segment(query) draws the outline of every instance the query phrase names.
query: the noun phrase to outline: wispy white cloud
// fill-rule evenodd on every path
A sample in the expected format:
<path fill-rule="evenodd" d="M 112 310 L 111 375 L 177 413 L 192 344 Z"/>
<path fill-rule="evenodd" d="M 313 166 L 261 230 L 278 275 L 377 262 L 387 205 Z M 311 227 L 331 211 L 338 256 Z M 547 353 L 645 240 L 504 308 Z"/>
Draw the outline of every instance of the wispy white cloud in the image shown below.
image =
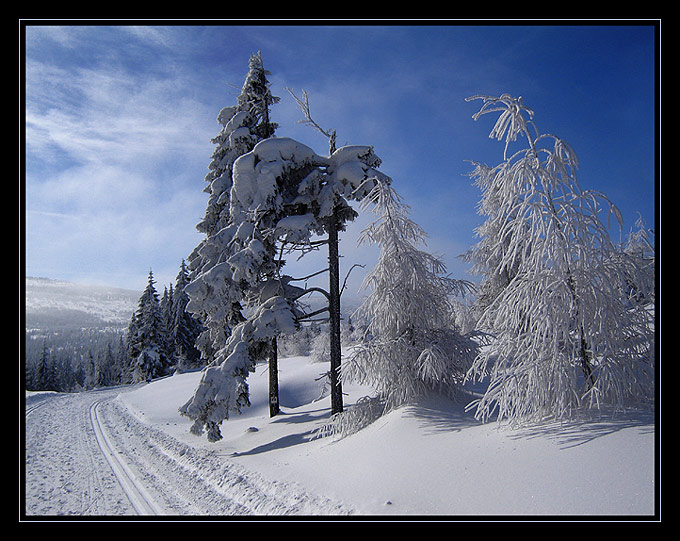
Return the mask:
<path fill-rule="evenodd" d="M 149 267 L 158 267 L 159 278 L 174 279 L 182 257 L 186 257 L 200 239 L 193 226 L 202 218 L 206 199 L 203 180 L 212 148 L 210 139 L 216 132 L 215 113 L 203 103 L 187 96 L 188 81 L 173 68 L 171 77 L 161 72 L 131 72 L 116 62 L 104 62 L 98 66 L 59 66 L 31 58 L 30 54 L 26 69 L 26 139 L 27 143 L 26 192 L 27 272 L 45 266 L 58 278 L 73 267 L 93 276 L 110 272 L 112 277 L 135 271 L 139 276 L 125 278 L 125 285 L 133 287 L 136 279 L 144 282 Z"/>
<path fill-rule="evenodd" d="M 168 48 L 173 47 L 176 43 L 172 36 L 172 27 L 165 27 L 142 25 L 126 25 L 118 27 L 121 31 L 125 32 L 132 36 L 149 45 L 155 46 L 159 46 L 163 48 Z"/>
<path fill-rule="evenodd" d="M 28 150 L 44 151 L 48 146 L 54 146 L 78 162 L 120 163 L 136 163 L 143 157 L 147 162 L 167 153 L 176 153 L 184 149 L 188 155 L 206 145 L 207 118 L 213 117 L 203 104 L 184 97 L 175 79 L 134 77 L 119 68 L 99 69 L 59 70 L 38 65 L 34 62 L 29 67 L 26 120 Z M 39 89 L 53 89 L 48 93 Z"/>

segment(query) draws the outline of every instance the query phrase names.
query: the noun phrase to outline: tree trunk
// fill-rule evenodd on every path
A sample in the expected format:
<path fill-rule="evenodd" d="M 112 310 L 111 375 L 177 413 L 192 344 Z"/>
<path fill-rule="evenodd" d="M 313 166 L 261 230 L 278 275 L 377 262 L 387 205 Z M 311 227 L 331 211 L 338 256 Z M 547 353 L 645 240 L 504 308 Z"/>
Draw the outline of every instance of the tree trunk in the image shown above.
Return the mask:
<path fill-rule="evenodd" d="M 595 379 L 592 368 L 591 360 L 591 356 L 588 350 L 588 345 L 584 336 L 585 333 L 582 325 L 581 327 L 580 351 L 581 361 L 581 365 L 584 376 L 587 382 L 587 387 L 589 391 L 595 384 Z"/>
<path fill-rule="evenodd" d="M 270 417 L 276 416 L 279 412 L 279 397 L 278 378 L 277 345 L 277 339 L 273 338 L 271 342 L 268 364 L 269 364 L 269 405 Z"/>
<path fill-rule="evenodd" d="M 331 395 L 331 414 L 343 412 L 343 405 L 342 390 L 339 371 L 341 362 L 340 319 L 339 261 L 338 236 L 337 218 L 334 217 L 331 221 L 329 228 L 329 304 L 330 326 L 330 373 Z"/>

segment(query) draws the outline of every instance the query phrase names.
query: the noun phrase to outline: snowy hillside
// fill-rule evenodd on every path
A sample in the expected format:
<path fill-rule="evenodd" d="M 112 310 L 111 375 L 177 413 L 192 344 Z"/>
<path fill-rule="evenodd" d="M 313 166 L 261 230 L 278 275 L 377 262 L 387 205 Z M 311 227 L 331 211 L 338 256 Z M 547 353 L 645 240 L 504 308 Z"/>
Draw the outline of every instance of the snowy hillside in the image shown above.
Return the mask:
<path fill-rule="evenodd" d="M 196 515 L 247 514 L 431 516 L 545 515 L 646 516 L 655 513 L 655 432 L 653 415 L 632 411 L 624 416 L 520 430 L 499 429 L 495 424 L 479 424 L 458 404 L 433 396 L 393 412 L 356 434 L 341 440 L 314 438 L 315 432 L 328 417 L 331 403 L 316 379 L 328 368 L 305 357 L 280 359 L 281 415 L 268 418 L 266 366 L 260 364 L 250 379 L 252 407 L 222 424 L 223 440 L 213 444 L 188 432 L 192 421 L 176 411 L 193 393 L 201 372 L 178 374 L 146 384 L 73 394 L 53 393 L 27 397 L 27 463 L 26 514 L 136 514 L 129 502 L 139 499 L 150 502 L 140 512 L 169 515 Z M 126 482 L 114 481 L 123 474 L 108 466 L 101 453 L 105 449 L 123 459 Z M 349 407 L 369 390 L 346 384 L 345 405 Z"/>
<path fill-rule="evenodd" d="M 27 322 L 27 328 L 39 327 L 43 328 L 58 326 L 126 326 L 138 303 L 140 292 L 112 287 L 79 284 L 45 278 L 25 277 L 25 306 Z"/>
<path fill-rule="evenodd" d="M 250 378 L 252 406 L 241 415 L 222 423 L 224 440 L 213 445 L 188 433 L 191 420 L 178 417 L 176 410 L 196 386 L 199 374 L 174 376 L 120 396 L 120 401 L 137 414 L 138 418 L 190 445 L 203 447 L 269 479 L 300 484 L 308 490 L 331 498 L 362 514 L 471 515 L 503 514 L 598 515 L 652 514 L 654 510 L 654 427 L 652 415 L 632 413 L 620 419 L 558 425 L 517 431 L 501 430 L 494 424 L 481 425 L 464 411 L 464 406 L 435 396 L 389 414 L 362 431 L 343 440 L 313 439 L 314 431 L 329 417 L 329 398 L 318 400 L 320 389 L 316 380 L 326 365 L 310 363 L 307 358 L 299 357 L 280 361 L 280 389 L 283 414 L 272 419 L 268 418 L 267 371 L 263 364 Z M 352 404 L 369 390 L 346 385 L 346 403 Z"/>

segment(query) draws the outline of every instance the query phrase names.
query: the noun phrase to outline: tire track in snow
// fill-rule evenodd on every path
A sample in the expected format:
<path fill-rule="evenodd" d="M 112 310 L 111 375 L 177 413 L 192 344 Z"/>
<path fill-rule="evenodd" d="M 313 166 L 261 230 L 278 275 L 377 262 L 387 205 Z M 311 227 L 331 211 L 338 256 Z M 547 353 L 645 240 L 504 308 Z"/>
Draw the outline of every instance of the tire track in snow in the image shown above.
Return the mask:
<path fill-rule="evenodd" d="M 98 409 L 102 401 L 94 401 L 90 407 L 90 417 L 97 442 L 101 450 L 133 507 L 138 515 L 160 515 L 165 514 L 163 510 L 137 479 L 135 475 L 119 456 L 100 420 Z"/>
<path fill-rule="evenodd" d="M 25 417 L 29 417 L 33 413 L 45 406 L 48 402 L 53 405 L 62 398 L 59 394 L 46 393 L 44 394 L 39 394 L 26 399 L 24 403 L 25 403 Z"/>
<path fill-rule="evenodd" d="M 25 413 L 27 417 L 32 413 L 44 406 L 44 401 L 43 401 L 26 406 Z"/>
<path fill-rule="evenodd" d="M 191 468 L 187 468 L 178 463 L 172 450 L 174 439 L 167 440 L 162 433 L 139 421 L 125 409 L 120 409 L 115 399 L 101 403 L 100 424 L 105 426 L 114 445 L 125 449 L 125 458 L 129 460 L 130 469 L 137 472 L 138 485 L 143 483 L 149 493 L 157 495 L 157 502 L 162 500 L 166 515 L 245 515 L 252 514 L 252 510 L 227 497 L 215 490 L 211 483 L 206 482 L 201 471 Z"/>
<path fill-rule="evenodd" d="M 95 455 L 97 452 L 96 446 L 92 445 L 91 438 L 91 434 L 87 425 L 87 420 L 82 418 L 78 433 L 78 440 L 79 456 L 84 457 L 86 461 L 86 470 L 88 473 L 86 477 L 87 485 L 87 490 L 83 491 L 82 498 L 81 510 L 80 514 L 84 515 L 91 514 L 108 514 L 109 512 L 104 495 L 106 489 L 100 477 L 97 473 L 98 469 Z M 67 485 L 70 480 L 67 479 L 63 485 Z"/>

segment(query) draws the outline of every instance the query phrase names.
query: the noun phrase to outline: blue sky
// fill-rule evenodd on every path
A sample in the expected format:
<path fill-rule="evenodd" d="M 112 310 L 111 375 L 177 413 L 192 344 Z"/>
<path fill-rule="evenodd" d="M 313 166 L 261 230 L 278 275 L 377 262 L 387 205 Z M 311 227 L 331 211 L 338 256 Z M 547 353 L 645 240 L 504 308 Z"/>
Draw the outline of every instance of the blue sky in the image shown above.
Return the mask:
<path fill-rule="evenodd" d="M 100 22 L 88 25 L 26 23 L 24 48 L 26 164 L 25 171 L 25 262 L 27 275 L 143 290 L 150 267 L 160 287 L 174 281 L 181 262 L 202 239 L 195 227 L 203 215 L 207 198 L 204 179 L 219 126 L 215 118 L 222 107 L 234 104 L 246 73 L 250 54 L 261 50 L 274 92 L 282 100 L 271 109 L 280 137 L 294 137 L 324 155 L 328 147 L 322 135 L 298 123 L 302 115 L 285 87 L 308 91 L 313 115 L 320 125 L 337 130 L 339 144 L 371 144 L 383 161 L 381 170 L 393 178 L 395 188 L 412 208 L 411 217 L 429 233 L 428 249 L 442 256 L 454 277 L 472 279 L 458 256 L 476 242 L 473 229 L 484 219 L 475 213 L 480 194 L 467 175 L 471 159 L 494 165 L 502 160 L 503 144 L 487 138 L 496 117 L 471 118 L 482 103 L 464 101 L 473 94 L 522 95 L 541 132 L 555 134 L 572 145 L 580 160 L 579 180 L 582 188 L 602 190 L 622 211 L 627 234 L 640 213 L 651 228 L 655 222 L 657 146 L 655 52 L 656 41 L 654 25 L 607 23 L 602 25 L 494 24 L 333 24 L 198 25 L 193 22 L 137 26 Z M 357 235 L 371 218 L 363 215 L 340 237 L 344 266 L 374 263 L 374 250 L 354 247 Z M 300 272 L 323 265 L 323 254 L 314 254 L 297 263 Z M 354 272 L 350 290 L 356 291 L 362 274 Z"/>

